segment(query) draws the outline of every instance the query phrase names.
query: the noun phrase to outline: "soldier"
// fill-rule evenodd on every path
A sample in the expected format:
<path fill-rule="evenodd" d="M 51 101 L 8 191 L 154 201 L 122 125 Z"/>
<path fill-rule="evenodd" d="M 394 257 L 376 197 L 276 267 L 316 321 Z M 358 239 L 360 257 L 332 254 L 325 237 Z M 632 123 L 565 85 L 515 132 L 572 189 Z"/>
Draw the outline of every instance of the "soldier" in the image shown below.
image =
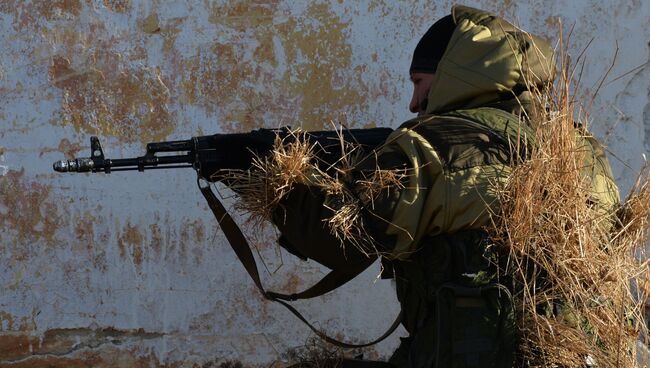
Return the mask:
<path fill-rule="evenodd" d="M 553 82 L 553 52 L 545 41 L 522 31 L 492 14 L 463 6 L 454 6 L 451 14 L 437 21 L 425 34 L 416 47 L 410 69 L 414 92 L 408 108 L 419 116 L 406 122 L 391 135 L 376 157 L 357 163 L 358 172 L 371 171 L 378 167 L 385 169 L 403 169 L 408 172 L 403 188 L 387 188 L 378 199 L 366 204 L 365 226 L 379 245 L 386 271 L 394 278 L 403 316 L 402 322 L 409 334 L 390 359 L 390 364 L 397 367 L 511 367 L 515 362 L 516 334 L 510 294 L 506 283 L 496 277 L 487 252 L 487 235 L 484 229 L 490 222 L 490 215 L 499 208 L 498 198 L 492 187 L 507 180 L 515 154 L 509 142 L 516 141 L 527 132 L 532 138 L 530 102 L 532 89 L 541 89 Z M 283 240 L 297 252 L 333 268 L 364 261 L 364 255 L 348 246 L 343 256 L 339 242 L 330 234 L 323 221 L 332 215 L 332 206 L 323 206 L 329 196 L 303 184 L 295 188 L 281 203 L 274 220 L 282 234 Z M 605 188 L 598 199 L 605 207 L 618 204 L 618 194 L 606 159 L 602 156 L 594 165 Z M 598 145 L 593 140 L 589 142 L 595 152 Z"/>

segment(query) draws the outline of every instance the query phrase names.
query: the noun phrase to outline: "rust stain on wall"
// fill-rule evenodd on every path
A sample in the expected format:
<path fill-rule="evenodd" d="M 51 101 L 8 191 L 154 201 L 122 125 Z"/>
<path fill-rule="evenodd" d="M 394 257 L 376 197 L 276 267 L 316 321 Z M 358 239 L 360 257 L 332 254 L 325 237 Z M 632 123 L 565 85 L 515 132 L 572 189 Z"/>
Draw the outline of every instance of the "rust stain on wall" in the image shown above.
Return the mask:
<path fill-rule="evenodd" d="M 150 224 L 149 229 L 149 233 L 151 237 L 149 248 L 151 248 L 154 254 L 160 254 L 162 248 L 162 244 L 163 240 L 161 231 L 160 226 L 156 223 Z"/>
<path fill-rule="evenodd" d="M 208 19 L 211 23 L 223 25 L 234 28 L 239 31 L 243 31 L 261 25 L 269 25 L 273 23 L 273 19 L 276 14 L 279 4 L 279 0 L 271 0 L 263 2 L 253 1 L 238 0 L 223 4 L 216 4 L 212 6 L 211 13 Z"/>
<path fill-rule="evenodd" d="M 88 133 L 115 136 L 126 142 L 140 141 L 144 143 L 164 139 L 175 127 L 166 105 L 169 98 L 169 91 L 163 82 L 161 72 L 158 68 L 142 68 L 138 70 L 120 70 L 110 66 L 110 62 L 74 68 L 68 58 L 58 55 L 53 57 L 49 72 L 52 84 L 63 91 L 62 105 L 63 125 L 70 124 L 78 131 L 83 131 Z M 106 52 L 103 57 L 116 59 L 112 61 L 120 66 L 119 55 Z M 102 68 L 102 64 L 110 67 Z"/>
<path fill-rule="evenodd" d="M 289 294 L 300 292 L 302 288 L 304 283 L 302 278 L 298 274 L 294 273 L 287 276 L 285 283 L 281 287 L 279 292 Z"/>
<path fill-rule="evenodd" d="M 14 328 L 14 319 L 13 315 L 9 313 L 4 311 L 0 311 L 0 330 L 3 331 L 12 331 Z"/>
<path fill-rule="evenodd" d="M 202 258 L 202 249 L 199 247 L 194 245 L 202 244 L 205 238 L 205 228 L 202 219 L 197 219 L 193 221 L 184 220 L 180 228 L 179 240 L 180 250 L 180 256 L 184 259 L 193 254 L 195 263 L 199 264 Z M 187 254 L 189 249 L 191 254 Z"/>
<path fill-rule="evenodd" d="M 183 22 L 185 18 L 174 18 L 167 21 L 162 27 L 160 33 L 164 39 L 163 48 L 163 52 L 166 54 L 173 54 L 175 50 L 174 48 L 176 39 L 181 30 L 180 26 Z"/>
<path fill-rule="evenodd" d="M 73 243 L 72 250 L 80 253 L 86 253 L 91 251 L 95 243 L 94 224 L 98 222 L 98 219 L 89 212 L 85 212 L 84 214 L 77 217 L 74 222 L 75 226 L 74 232 L 77 242 Z"/>
<path fill-rule="evenodd" d="M 80 0 L 62 0 L 36 1 L 28 2 L 20 0 L 4 0 L 0 2 L 0 12 L 13 15 L 13 20 L 12 25 L 17 32 L 29 29 L 38 29 L 42 26 L 43 20 L 51 21 L 60 19 L 75 18 L 81 14 L 82 8 L 82 4 Z"/>
<path fill-rule="evenodd" d="M 103 3 L 106 8 L 112 11 L 119 13 L 124 13 L 131 8 L 131 4 L 130 0 L 103 0 Z"/>
<path fill-rule="evenodd" d="M 0 311 L 0 331 L 7 332 L 30 332 L 36 330 L 36 323 L 35 321 L 37 313 L 36 309 L 33 309 L 31 315 L 32 316 L 26 316 L 20 317 L 18 322 L 15 321 L 16 317 L 9 313 L 5 311 Z M 0 350 L 2 350 L 1 346 Z"/>
<path fill-rule="evenodd" d="M 12 280 L 4 286 L 8 289 L 14 291 L 18 289 L 24 275 L 24 270 L 23 268 L 19 268 L 14 274 L 13 280 Z"/>
<path fill-rule="evenodd" d="M 30 335 L 21 335 L 17 336 L 13 335 L 0 335 L 0 362 L 3 361 L 18 359 L 27 355 L 30 354 L 30 347 L 37 346 L 39 341 L 39 337 Z"/>
<path fill-rule="evenodd" d="M 561 18 L 558 16 L 553 15 L 555 16 L 549 16 L 545 18 L 545 23 L 549 30 L 556 30 L 560 29 L 561 25 Z"/>
<path fill-rule="evenodd" d="M 341 21 L 339 17 L 332 13 L 327 4 L 315 4 L 310 6 L 309 11 L 310 18 L 317 20 L 321 27 L 308 27 L 304 24 L 300 24 L 294 19 L 280 26 L 280 32 L 288 36 L 282 40 L 289 60 L 289 65 L 296 65 L 293 71 L 297 82 L 290 82 L 292 78 L 284 79 L 284 83 L 287 89 L 294 94 L 303 96 L 301 103 L 302 112 L 299 120 L 305 122 L 308 129 L 325 128 L 330 118 L 339 118 L 331 115 L 349 110 L 351 106 L 365 105 L 365 99 L 358 89 L 359 84 L 354 83 L 360 76 L 359 70 L 350 71 L 351 63 L 352 49 L 347 40 L 346 32 L 348 24 Z M 309 62 L 296 64 L 299 54 Z"/>
<path fill-rule="evenodd" d="M 269 303 L 256 287 L 248 284 L 244 288 L 244 286 L 232 297 L 231 302 L 236 308 L 234 313 L 241 314 L 263 321 L 268 317 L 268 309 Z M 235 328 L 231 320 L 227 320 L 227 325 L 231 328 Z"/>
<path fill-rule="evenodd" d="M 221 112 L 225 130 L 249 130 L 263 125 L 262 116 L 271 113 L 277 117 L 276 121 L 295 126 L 301 125 L 307 129 L 317 129 L 328 126 L 330 119 L 337 119 L 340 113 L 364 104 L 365 98 L 360 81 L 360 70 L 351 70 L 351 47 L 347 40 L 347 28 L 349 24 L 333 13 L 328 4 L 312 4 L 306 12 L 311 22 L 305 22 L 303 17 L 277 15 L 274 3 L 261 5 L 256 3 L 213 7 L 211 22 L 231 27 L 236 36 L 233 42 L 212 44 L 208 52 L 198 48 L 196 56 L 187 60 L 182 86 L 186 103 L 199 105 L 210 112 Z M 278 74 L 279 54 L 284 55 L 285 72 Z M 282 50 L 276 50 L 275 36 L 279 39 Z M 254 58 L 245 57 L 251 51 Z"/>
<path fill-rule="evenodd" d="M 181 240 L 187 243 L 191 242 L 196 243 L 200 243 L 204 241 L 205 235 L 205 230 L 203 222 L 201 219 L 192 220 L 185 220 L 181 226 Z"/>
<path fill-rule="evenodd" d="M 154 13 L 141 20 L 140 23 L 140 29 L 144 32 L 148 34 L 152 34 L 159 33 L 161 31 L 158 14 Z"/>
<path fill-rule="evenodd" d="M 377 10 L 381 10 L 382 14 L 380 15 L 383 17 L 387 17 L 390 13 L 391 8 L 388 5 L 385 0 L 371 0 L 368 4 L 368 9 L 370 12 L 374 12 Z"/>
<path fill-rule="evenodd" d="M 32 311 L 31 316 L 25 316 L 21 317 L 20 322 L 18 329 L 18 331 L 25 332 L 29 332 L 36 331 L 37 328 L 36 323 L 36 317 L 38 314 L 37 308 L 33 308 Z"/>
<path fill-rule="evenodd" d="M 195 57 L 185 61 L 185 68 L 186 72 L 181 83 L 184 94 L 184 102 L 190 104 L 197 104 L 205 109 L 210 113 L 214 113 L 219 107 L 226 107 L 238 99 L 238 89 L 243 88 L 243 84 L 248 76 L 252 71 L 249 64 L 236 62 L 243 57 L 243 50 L 236 45 L 216 43 L 211 45 L 207 52 L 199 48 Z"/>
<path fill-rule="evenodd" d="M 37 13 L 49 20 L 55 19 L 66 13 L 75 16 L 79 16 L 81 12 L 81 0 L 51 0 L 49 1 L 35 1 L 34 4 L 36 8 Z"/>
<path fill-rule="evenodd" d="M 67 138 L 63 138 L 60 142 L 58 146 L 58 151 L 64 153 L 66 159 L 74 159 L 81 150 L 86 149 L 77 143 L 71 143 Z"/>
<path fill-rule="evenodd" d="M 133 261 L 136 265 L 141 265 L 143 260 L 143 249 L 144 237 L 138 228 L 139 227 L 133 225 L 129 222 L 122 230 L 118 239 L 118 245 L 121 258 L 122 257 L 130 256 Z"/>
<path fill-rule="evenodd" d="M 0 218 L 0 224 L 4 229 L 8 229 L 14 232 L 18 243 L 23 244 L 38 240 L 42 240 L 51 245 L 56 242 L 55 235 L 57 229 L 65 223 L 57 208 L 61 206 L 50 199 L 50 186 L 36 181 L 27 181 L 24 177 L 24 170 L 21 171 L 9 171 L 7 175 L 0 178 Z M 28 255 L 17 250 L 13 253 L 21 258 Z M 4 244 L 5 248 L 10 244 Z"/>

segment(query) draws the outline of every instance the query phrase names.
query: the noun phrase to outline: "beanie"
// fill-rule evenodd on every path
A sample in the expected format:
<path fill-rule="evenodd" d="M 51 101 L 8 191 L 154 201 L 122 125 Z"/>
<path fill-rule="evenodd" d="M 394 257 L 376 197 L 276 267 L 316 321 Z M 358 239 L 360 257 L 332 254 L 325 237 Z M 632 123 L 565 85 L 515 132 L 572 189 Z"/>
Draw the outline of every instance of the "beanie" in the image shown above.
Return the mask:
<path fill-rule="evenodd" d="M 452 15 L 447 15 L 434 23 L 419 41 L 415 49 L 409 73 L 419 72 L 422 73 L 433 73 L 436 71 L 438 64 L 444 53 L 456 26 L 454 21 Z"/>

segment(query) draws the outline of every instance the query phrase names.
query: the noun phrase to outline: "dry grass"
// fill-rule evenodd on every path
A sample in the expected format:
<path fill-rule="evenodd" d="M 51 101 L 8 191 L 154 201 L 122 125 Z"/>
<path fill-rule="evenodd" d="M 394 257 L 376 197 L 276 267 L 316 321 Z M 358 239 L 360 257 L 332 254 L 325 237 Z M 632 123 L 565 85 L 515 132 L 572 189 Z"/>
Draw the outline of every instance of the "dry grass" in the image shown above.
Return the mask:
<path fill-rule="evenodd" d="M 361 172 L 361 179 L 354 179 L 352 174 L 355 170 L 355 164 L 366 159 L 356 143 L 346 142 L 339 133 L 338 147 L 327 147 L 327 150 L 339 149 L 341 153 L 338 162 L 325 165 L 319 160 L 318 154 L 323 148 L 309 141 L 307 132 L 294 131 L 283 139 L 276 137 L 274 148 L 269 155 L 254 158 L 251 169 L 246 171 L 234 170 L 225 170 L 219 173 L 216 179 L 225 181 L 241 198 L 236 204 L 236 209 L 246 213 L 254 229 L 263 229 L 265 224 L 272 218 L 272 214 L 295 185 L 301 184 L 313 187 L 327 195 L 324 206 L 332 212 L 332 216 L 323 220 L 331 232 L 340 242 L 341 246 L 354 246 L 365 254 L 372 255 L 381 253 L 374 239 L 366 230 L 363 214 L 364 203 L 373 203 L 385 188 L 401 187 L 405 173 L 397 170 L 382 170 L 378 168 L 371 172 Z"/>
<path fill-rule="evenodd" d="M 588 133 L 575 127 L 576 122 L 588 128 L 588 117 L 581 113 L 571 93 L 573 71 L 566 57 L 561 57 L 555 87 L 534 91 L 533 111 L 536 146 L 527 159 L 518 162 L 504 187 L 499 188 L 501 207 L 491 229 L 493 242 L 502 248 L 501 270 L 514 290 L 515 316 L 521 339 L 517 366 L 544 367 L 583 367 L 588 360 L 595 361 L 599 367 L 635 367 L 635 343 L 640 335 L 646 336 L 647 329 L 643 314 L 645 295 L 639 295 L 633 286 L 633 280 L 649 280 L 647 263 L 638 260 L 635 256 L 647 243 L 650 208 L 650 186 L 647 175 L 643 175 L 630 195 L 620 208 L 605 208 L 594 201 L 594 191 L 590 166 L 586 164 L 590 154 L 579 137 Z"/>
<path fill-rule="evenodd" d="M 295 368 L 337 368 L 344 358 L 344 354 L 342 350 L 327 344 L 324 341 L 317 337 L 313 337 L 308 339 L 304 346 L 297 347 L 288 351 L 285 358 L 289 362 L 289 366 Z"/>
<path fill-rule="evenodd" d="M 246 171 L 238 170 L 221 170 L 214 179 L 223 181 L 228 183 L 229 187 L 237 192 L 241 200 L 235 204 L 236 209 L 248 214 L 250 222 L 254 224 L 256 229 L 262 228 L 264 223 L 270 220 L 273 212 L 280 202 L 291 190 L 297 184 L 303 184 L 309 182 L 309 176 L 314 166 L 315 155 L 313 146 L 301 139 L 301 134 L 297 132 L 289 136 L 291 142 L 285 142 L 277 135 L 274 144 L 274 149 L 266 156 L 254 156 L 251 169 Z"/>

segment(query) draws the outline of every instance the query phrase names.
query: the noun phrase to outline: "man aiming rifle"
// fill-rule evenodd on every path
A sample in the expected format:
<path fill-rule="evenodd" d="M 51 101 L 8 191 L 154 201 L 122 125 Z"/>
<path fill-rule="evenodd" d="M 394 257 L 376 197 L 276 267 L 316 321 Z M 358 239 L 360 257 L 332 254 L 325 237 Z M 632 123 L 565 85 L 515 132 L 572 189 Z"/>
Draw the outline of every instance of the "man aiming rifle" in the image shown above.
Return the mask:
<path fill-rule="evenodd" d="M 531 91 L 543 90 L 553 83 L 553 51 L 542 39 L 528 34 L 490 13 L 462 6 L 455 6 L 450 14 L 435 22 L 420 40 L 414 52 L 409 73 L 414 88 L 409 110 L 419 115 L 395 130 L 353 131 L 344 133 L 346 141 L 360 144 L 363 152 L 339 180 L 347 193 L 361 205 L 359 218 L 368 239 L 350 239 L 369 246 L 356 247 L 336 234 L 328 224 L 340 206 L 340 201 L 315 181 L 307 180 L 296 184 L 277 201 L 270 216 L 282 235 L 279 243 L 294 255 L 315 260 L 333 270 L 323 281 L 303 293 L 286 295 L 263 291 L 251 254 L 241 234 L 206 186 L 202 190 L 248 272 L 269 299 L 282 301 L 315 296 L 331 290 L 357 275 L 378 257 L 382 259 L 384 277 L 394 278 L 401 309 L 401 322 L 409 333 L 388 362 L 394 367 L 511 367 L 515 362 L 517 339 L 512 307 L 511 286 L 499 278 L 489 256 L 487 226 L 500 204 L 493 185 L 507 181 L 513 165 L 533 146 Z M 148 147 L 147 155 L 129 162 L 106 161 L 97 140 L 93 145 L 93 158 L 54 164 L 58 171 L 110 171 L 114 164 L 140 170 L 179 164 L 194 167 L 204 179 L 229 178 L 219 174 L 234 169 L 249 171 L 253 157 L 263 157 L 273 149 L 277 134 L 286 145 L 299 139 L 285 131 L 260 130 L 249 134 L 205 137 Z M 618 194 L 607 160 L 595 140 L 590 140 L 591 155 L 596 157 L 592 173 L 607 189 L 595 198 L 597 205 L 609 208 L 619 203 Z M 341 160 L 341 155 L 333 154 L 338 139 L 332 133 L 316 132 L 304 138 L 320 147 L 316 153 L 325 163 L 319 175 L 324 175 Z M 378 170 L 402 173 L 398 185 L 386 186 L 371 198 L 360 191 L 360 184 Z M 156 152 L 187 151 L 176 159 L 157 157 Z M 366 364 L 386 365 L 382 363 L 345 361 L 343 365 Z M 218 155 L 226 149 L 228 157 Z M 227 161 L 238 156 L 239 162 Z"/>
<path fill-rule="evenodd" d="M 364 203 L 364 225 L 376 243 L 384 264 L 384 274 L 395 279 L 402 312 L 402 322 L 409 334 L 390 359 L 391 364 L 398 367 L 509 367 L 514 365 L 517 341 L 509 285 L 499 279 L 489 257 L 487 226 L 491 223 L 491 214 L 498 212 L 499 200 L 493 186 L 506 182 L 513 164 L 522 159 L 534 144 L 532 100 L 532 91 L 541 91 L 553 84 L 554 54 L 545 41 L 524 32 L 490 13 L 456 5 L 451 14 L 437 21 L 424 35 L 416 47 L 409 72 L 414 87 L 409 109 L 419 117 L 406 122 L 390 135 L 378 152 L 355 165 L 358 173 L 376 170 L 405 170 L 403 186 L 392 186 L 373 199 Z M 328 196 L 317 188 L 305 185 L 294 188 L 282 201 L 274 221 L 289 244 L 300 253 L 305 255 L 326 249 L 332 253 L 341 248 L 338 240 L 322 229 L 333 211 Z M 598 191 L 592 199 L 596 206 L 611 211 L 619 202 L 619 195 L 603 150 L 595 140 L 580 137 L 593 164 L 586 169 Z M 359 254 L 353 253 L 346 260 L 351 263 L 358 262 Z M 348 187 L 355 189 L 354 178 Z"/>

